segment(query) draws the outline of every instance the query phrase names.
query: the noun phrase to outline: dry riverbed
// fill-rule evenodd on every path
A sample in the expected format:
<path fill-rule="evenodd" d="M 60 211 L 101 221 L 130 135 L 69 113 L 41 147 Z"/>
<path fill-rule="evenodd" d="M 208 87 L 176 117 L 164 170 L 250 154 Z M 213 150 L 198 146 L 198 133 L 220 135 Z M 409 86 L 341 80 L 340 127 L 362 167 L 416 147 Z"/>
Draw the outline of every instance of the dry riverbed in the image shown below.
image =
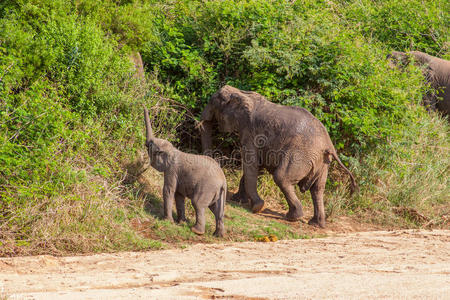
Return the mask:
<path fill-rule="evenodd" d="M 144 252 L 132 252 L 69 257 L 38 256 L 28 257 L 0 258 L 0 299 L 197 299 L 264 299 L 343 298 L 347 299 L 394 298 L 410 299 L 415 298 L 438 299 L 450 299 L 450 230 L 425 231 L 397 230 L 338 234 L 330 237 L 305 240 L 294 240 L 265 243 L 252 242 L 221 244 L 197 244 L 184 249 Z"/>

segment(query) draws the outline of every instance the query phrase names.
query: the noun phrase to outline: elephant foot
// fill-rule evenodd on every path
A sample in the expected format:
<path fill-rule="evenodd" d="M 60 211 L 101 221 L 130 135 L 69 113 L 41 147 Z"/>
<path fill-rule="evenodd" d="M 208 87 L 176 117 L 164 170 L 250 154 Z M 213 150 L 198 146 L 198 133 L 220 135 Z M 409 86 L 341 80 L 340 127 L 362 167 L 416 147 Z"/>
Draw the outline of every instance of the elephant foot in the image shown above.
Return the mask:
<path fill-rule="evenodd" d="M 196 225 L 192 227 L 191 230 L 193 232 L 198 235 L 203 235 L 205 231 L 204 228 L 200 228 L 203 226 Z"/>
<path fill-rule="evenodd" d="M 186 218 L 182 217 L 184 218 L 177 218 L 176 223 L 180 224 L 183 223 L 187 222 Z"/>
<path fill-rule="evenodd" d="M 287 221 L 289 221 L 294 222 L 299 220 L 303 217 L 303 213 L 301 209 L 296 209 L 292 210 L 290 209 L 286 215 L 285 217 Z"/>
<path fill-rule="evenodd" d="M 172 223 L 174 223 L 174 221 L 173 217 L 171 217 L 165 216 L 164 219 Z"/>
<path fill-rule="evenodd" d="M 248 199 L 242 199 L 244 198 L 240 196 L 239 193 L 235 193 L 231 198 L 230 200 L 233 202 L 236 202 L 241 204 L 248 203 Z"/>
<path fill-rule="evenodd" d="M 262 211 L 264 207 L 264 203 L 265 204 L 263 200 L 260 200 L 252 204 L 252 212 L 254 213 L 258 213 Z"/>
<path fill-rule="evenodd" d="M 317 217 L 315 217 L 311 218 L 308 222 L 309 225 L 315 226 L 321 228 L 325 228 L 325 222 L 324 220 L 320 221 L 319 221 Z"/>
<path fill-rule="evenodd" d="M 216 230 L 213 235 L 217 237 L 221 237 L 220 238 L 224 237 L 225 231 L 224 229 L 219 229 L 221 230 Z"/>

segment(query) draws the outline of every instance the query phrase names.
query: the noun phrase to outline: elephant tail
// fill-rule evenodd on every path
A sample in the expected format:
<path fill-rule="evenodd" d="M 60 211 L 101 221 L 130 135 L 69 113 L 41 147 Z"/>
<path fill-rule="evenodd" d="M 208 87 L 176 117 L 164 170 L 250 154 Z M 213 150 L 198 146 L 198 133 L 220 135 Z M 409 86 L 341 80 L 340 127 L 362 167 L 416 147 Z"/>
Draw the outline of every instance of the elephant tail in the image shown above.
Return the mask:
<path fill-rule="evenodd" d="M 354 192 L 358 193 L 359 192 L 359 188 L 353 175 L 345 166 L 341 161 L 338 156 L 336 152 L 337 151 L 326 151 L 333 156 L 333 157 L 344 170 L 349 174 L 351 181 L 351 185 L 350 190 L 351 188 L 351 194 L 356 193 Z"/>
<path fill-rule="evenodd" d="M 219 197 L 217 204 L 219 211 L 218 215 L 222 218 L 224 217 L 225 204 L 226 200 L 227 186 L 225 182 L 224 185 L 221 187 Z"/>

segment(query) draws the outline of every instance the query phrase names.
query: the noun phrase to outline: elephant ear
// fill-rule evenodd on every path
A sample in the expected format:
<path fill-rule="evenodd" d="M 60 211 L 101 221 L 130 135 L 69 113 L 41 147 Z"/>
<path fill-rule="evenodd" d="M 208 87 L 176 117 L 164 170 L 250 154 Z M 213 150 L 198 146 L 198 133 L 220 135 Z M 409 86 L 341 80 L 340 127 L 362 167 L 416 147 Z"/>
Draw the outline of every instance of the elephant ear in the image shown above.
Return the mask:
<path fill-rule="evenodd" d="M 254 108 L 254 102 L 252 98 L 247 95 L 243 93 L 231 93 L 229 99 L 229 105 L 233 107 L 234 108 L 241 109 L 245 114 L 249 116 L 251 115 Z"/>
<path fill-rule="evenodd" d="M 169 164 L 169 159 L 170 155 L 169 152 L 165 151 L 160 151 L 155 155 L 156 161 L 160 170 L 165 170 L 168 168 Z"/>
<path fill-rule="evenodd" d="M 238 111 L 242 111 L 246 115 L 250 116 L 254 108 L 254 102 L 252 93 L 246 93 L 234 87 L 226 85 L 220 89 L 212 98 L 213 101 L 209 103 L 213 103 L 220 109 L 225 109 L 226 107 L 230 107 L 238 112 Z"/>

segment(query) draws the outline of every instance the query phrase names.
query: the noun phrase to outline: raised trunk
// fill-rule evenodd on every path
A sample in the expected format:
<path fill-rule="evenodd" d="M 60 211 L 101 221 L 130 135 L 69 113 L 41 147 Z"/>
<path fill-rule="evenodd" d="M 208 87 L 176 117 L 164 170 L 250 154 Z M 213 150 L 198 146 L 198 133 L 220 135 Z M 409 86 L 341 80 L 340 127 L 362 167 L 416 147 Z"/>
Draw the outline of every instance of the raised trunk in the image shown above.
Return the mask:
<path fill-rule="evenodd" d="M 146 131 L 146 143 L 148 144 L 154 137 L 150 122 L 149 115 L 147 108 L 144 105 L 144 115 Z"/>

